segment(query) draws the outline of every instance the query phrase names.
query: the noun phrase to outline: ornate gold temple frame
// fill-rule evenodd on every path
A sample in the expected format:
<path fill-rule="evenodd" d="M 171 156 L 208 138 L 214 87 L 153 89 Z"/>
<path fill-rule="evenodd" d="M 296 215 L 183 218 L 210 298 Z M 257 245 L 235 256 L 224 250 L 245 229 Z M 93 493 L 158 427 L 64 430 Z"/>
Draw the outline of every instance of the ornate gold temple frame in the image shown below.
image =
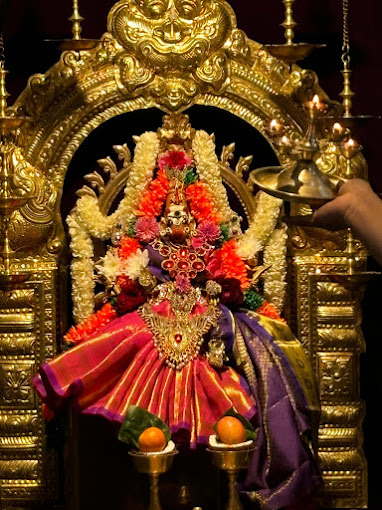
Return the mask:
<path fill-rule="evenodd" d="M 150 1 L 123 0 L 113 7 L 108 18 L 108 30 L 97 47 L 89 51 L 65 51 L 58 63 L 43 75 L 33 75 L 12 109 L 17 115 L 27 115 L 32 120 L 23 133 L 22 144 L 24 157 L 32 166 L 16 165 L 15 172 L 32 191 L 33 198 L 14 215 L 9 231 L 12 248 L 18 252 L 10 271 L 27 278 L 22 282 L 3 281 L 0 288 L 0 503 L 2 507 L 42 505 L 57 499 L 57 458 L 44 449 L 44 421 L 30 381 L 40 364 L 56 354 L 64 328 L 66 295 L 63 291 L 68 254 L 60 208 L 67 169 L 78 148 L 93 130 L 114 117 L 133 111 L 155 107 L 167 112 L 180 112 L 194 105 L 205 105 L 225 110 L 244 120 L 267 138 L 265 126 L 273 117 L 282 122 L 291 138 L 299 141 L 306 130 L 307 116 L 300 103 L 315 92 L 325 97 L 314 73 L 275 59 L 259 44 L 250 40 L 236 26 L 235 13 L 224 0 L 200 0 L 193 11 L 185 9 L 181 18 L 182 1 L 175 1 L 178 11 L 164 2 L 160 13 Z M 289 233 L 289 298 L 286 311 L 288 319 L 315 366 L 323 410 L 318 439 L 318 457 L 325 483 L 324 508 L 365 508 L 367 504 L 366 462 L 362 449 L 362 423 L 364 407 L 359 394 L 359 358 L 364 346 L 360 325 L 360 288 L 343 277 L 347 270 L 346 237 L 313 228 L 291 227 Z M 240 174 L 227 168 L 224 177 L 240 195 L 247 208 L 251 210 L 253 185 L 250 175 L 247 183 Z M 324 172 L 334 172 L 334 157 L 329 148 L 319 163 Z M 354 174 L 365 176 L 365 164 L 360 156 L 354 164 Z M 361 250 L 356 259 L 356 270 L 364 269 L 366 258 Z M 274 146 L 274 151 L 282 164 L 286 157 Z"/>

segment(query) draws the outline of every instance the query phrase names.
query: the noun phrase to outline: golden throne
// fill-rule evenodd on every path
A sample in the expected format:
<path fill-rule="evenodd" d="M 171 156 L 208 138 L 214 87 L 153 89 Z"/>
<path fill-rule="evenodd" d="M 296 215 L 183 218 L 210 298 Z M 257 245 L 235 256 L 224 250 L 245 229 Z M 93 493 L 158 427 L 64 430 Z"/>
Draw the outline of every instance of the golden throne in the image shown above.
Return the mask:
<path fill-rule="evenodd" d="M 15 211 L 3 236 L 15 252 L 10 260 L 3 258 L 0 298 L 0 500 L 2 507 L 53 507 L 59 503 L 62 463 L 56 452 L 45 450 L 44 419 L 30 381 L 40 364 L 57 353 L 68 322 L 66 281 L 69 256 L 64 221 L 83 176 L 81 151 L 97 131 L 118 121 L 117 128 L 136 126 L 138 111 L 154 108 L 176 115 L 171 118 L 181 121 L 180 113 L 190 108 L 190 115 L 211 115 L 212 109 L 225 111 L 262 135 L 281 164 L 286 163 L 288 157 L 270 137 L 267 127 L 272 118 L 280 121 L 292 140 L 301 140 L 308 124 L 308 117 L 301 104 L 317 93 L 326 98 L 314 73 L 276 59 L 261 45 L 248 39 L 236 26 L 235 13 L 224 0 L 175 1 L 122 0 L 113 7 L 108 18 L 108 30 L 93 49 L 64 51 L 59 62 L 43 75 L 34 75 L 10 111 L 10 115 L 30 117 L 30 121 L 18 140 L 23 151 L 15 150 L 12 162 L 17 183 L 31 199 Z M 348 272 L 347 235 L 291 224 L 289 230 L 288 263 L 288 298 L 284 313 L 315 367 L 322 408 L 318 437 L 318 459 L 324 478 L 323 508 L 366 508 L 366 463 L 362 448 L 362 423 L 364 408 L 359 392 L 359 357 L 364 348 L 360 324 L 360 291 L 338 276 Z M 108 213 L 125 182 L 129 171 L 129 149 L 122 144 L 130 137 L 124 135 L 116 151 L 124 165 L 119 169 L 109 157 L 100 162 L 110 181 L 97 171 L 85 176 L 90 184 L 81 191 L 98 197 L 102 213 Z M 223 178 L 241 212 L 249 222 L 254 206 L 254 180 L 249 168 L 251 157 L 240 158 L 232 171 L 229 161 L 234 158 L 234 146 L 227 144 L 222 150 L 221 165 Z M 338 171 L 337 157 L 330 143 L 317 164 L 328 174 Z M 363 271 L 367 260 L 357 242 L 353 271 Z M 365 176 L 365 165 L 361 156 L 353 161 L 352 175 Z M 306 207 L 293 205 L 291 214 L 305 214 Z M 340 159 L 340 170 L 346 171 L 344 162 Z M 334 112 L 339 105 L 329 102 Z"/>

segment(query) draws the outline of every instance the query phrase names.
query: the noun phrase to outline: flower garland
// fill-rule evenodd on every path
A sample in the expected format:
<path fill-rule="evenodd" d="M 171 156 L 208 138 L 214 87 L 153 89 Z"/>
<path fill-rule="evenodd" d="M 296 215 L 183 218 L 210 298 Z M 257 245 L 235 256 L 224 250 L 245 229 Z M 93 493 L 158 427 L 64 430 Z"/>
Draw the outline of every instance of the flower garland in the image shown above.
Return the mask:
<path fill-rule="evenodd" d="M 278 310 L 282 311 L 284 304 L 286 289 L 286 253 L 287 249 L 286 244 L 288 236 L 287 233 L 287 226 L 283 223 L 281 227 L 274 230 L 269 239 L 267 244 L 264 249 L 264 264 L 271 267 L 263 274 L 264 290 L 264 295 L 267 300 L 276 306 Z"/>
<path fill-rule="evenodd" d="M 72 293 L 73 305 L 73 315 L 76 323 L 83 321 L 85 318 L 91 315 L 94 309 L 94 287 L 95 289 L 93 260 L 94 252 L 93 243 L 90 236 L 81 224 L 77 215 L 74 211 L 67 219 L 71 240 L 70 247 L 72 252 L 73 258 L 71 265 Z"/>
<path fill-rule="evenodd" d="M 192 216 L 200 223 L 204 221 L 210 221 L 214 223 L 220 223 L 222 219 L 213 202 L 212 196 L 207 186 L 199 181 L 191 184 L 186 188 L 186 198 L 189 205 Z"/>
<path fill-rule="evenodd" d="M 79 324 L 70 328 L 64 338 L 64 342 L 69 345 L 77 345 L 99 329 L 107 324 L 117 317 L 117 312 L 110 303 L 106 303 L 101 309 Z"/>
<path fill-rule="evenodd" d="M 220 213 L 223 222 L 228 222 L 235 214 L 230 207 L 226 190 L 222 182 L 219 166 L 219 162 L 216 153 L 216 147 L 212 136 L 201 130 L 196 132 L 193 141 L 192 146 L 194 154 L 196 166 L 201 182 L 205 183 L 209 188 L 211 192 L 215 207 Z"/>
<path fill-rule="evenodd" d="M 100 210 L 98 200 L 96 197 L 85 195 L 77 202 L 77 212 L 81 222 L 86 230 L 94 237 L 100 239 L 105 240 L 109 238 L 118 221 L 123 218 L 125 222 L 128 222 L 137 206 L 140 198 L 151 180 L 154 170 L 159 149 L 159 140 L 155 132 L 146 132 L 141 135 L 137 141 L 130 173 L 129 178 L 124 191 L 124 197 L 121 201 L 117 210 L 109 216 L 104 215 Z"/>
<path fill-rule="evenodd" d="M 258 308 L 257 308 L 256 312 L 269 318 L 279 320 L 285 323 L 286 323 L 285 319 L 282 318 L 279 311 L 278 310 L 273 304 L 266 301 L 264 301 L 264 303 Z"/>
<path fill-rule="evenodd" d="M 166 175 L 165 170 L 159 170 L 158 174 L 156 179 L 152 181 L 148 189 L 144 195 L 138 207 L 137 216 L 146 216 L 157 217 L 161 214 L 167 195 L 169 189 L 170 183 Z"/>
<path fill-rule="evenodd" d="M 237 252 L 238 245 L 237 241 L 233 239 L 224 243 L 222 247 L 214 252 L 208 262 L 206 269 L 213 279 L 216 279 L 220 283 L 222 279 L 227 280 L 235 280 L 239 282 L 242 294 L 249 287 L 250 281 L 248 277 L 248 273 L 247 268 L 243 260 L 239 256 Z"/>
<path fill-rule="evenodd" d="M 279 216 L 282 200 L 271 196 L 261 191 L 257 194 L 257 204 L 254 216 L 248 229 L 239 241 L 238 254 L 244 259 L 248 259 L 263 249 L 267 240 L 275 228 Z"/>
<path fill-rule="evenodd" d="M 134 157 L 128 182 L 125 188 L 124 196 L 117 210 L 109 217 L 101 213 L 97 198 L 89 196 L 84 196 L 79 199 L 75 211 L 67 219 L 71 241 L 70 245 L 73 256 L 71 267 L 73 306 L 73 314 L 76 322 L 81 322 L 92 314 L 94 307 L 94 265 L 93 261 L 94 251 L 91 236 L 104 240 L 109 239 L 120 217 L 127 221 L 132 215 L 153 174 L 159 149 L 159 140 L 157 134 L 152 132 L 145 132 L 138 138 L 134 153 Z"/>
<path fill-rule="evenodd" d="M 142 247 L 138 240 L 135 239 L 130 237 L 126 236 L 123 240 L 121 244 L 118 249 L 118 254 L 121 258 L 126 260 L 132 255 L 136 253 Z"/>

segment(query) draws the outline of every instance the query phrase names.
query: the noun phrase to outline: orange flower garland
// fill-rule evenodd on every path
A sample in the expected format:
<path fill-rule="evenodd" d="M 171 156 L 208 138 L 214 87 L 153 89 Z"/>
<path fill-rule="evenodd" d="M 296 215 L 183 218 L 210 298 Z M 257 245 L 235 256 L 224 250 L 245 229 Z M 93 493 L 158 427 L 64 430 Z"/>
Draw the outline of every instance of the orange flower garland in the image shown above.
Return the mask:
<path fill-rule="evenodd" d="M 143 196 L 138 208 L 137 216 L 149 216 L 156 217 L 160 215 L 162 211 L 164 202 L 165 202 L 170 184 L 168 179 L 164 170 L 160 170 L 158 173 L 157 178 L 151 182 L 149 188 Z"/>
<path fill-rule="evenodd" d="M 223 245 L 220 249 L 220 253 L 222 264 L 222 269 L 224 274 L 226 278 L 232 278 L 236 279 L 240 282 L 242 290 L 248 288 L 250 283 L 246 266 L 244 262 L 237 253 L 238 245 L 237 240 L 230 240 Z"/>
<path fill-rule="evenodd" d="M 140 245 L 139 241 L 134 238 L 127 236 L 125 236 L 118 250 L 118 254 L 121 258 L 126 259 L 137 252 L 137 250 L 141 248 L 141 243 Z"/>
<path fill-rule="evenodd" d="M 190 208 L 192 216 L 196 219 L 198 223 L 205 221 L 211 221 L 217 224 L 221 222 L 221 216 L 214 206 L 211 194 L 209 190 L 204 183 L 196 182 L 188 186 L 186 190 L 186 198 Z"/>
<path fill-rule="evenodd" d="M 97 331 L 117 317 L 117 312 L 110 303 L 107 303 L 99 310 L 83 322 L 76 326 L 72 326 L 67 333 L 64 338 L 64 342 L 68 344 L 78 344 L 87 338 L 93 333 Z"/>
<path fill-rule="evenodd" d="M 286 323 L 285 319 L 282 318 L 279 312 L 275 306 L 270 303 L 266 301 L 256 310 L 256 312 L 269 318 L 279 320 L 285 323 Z"/>

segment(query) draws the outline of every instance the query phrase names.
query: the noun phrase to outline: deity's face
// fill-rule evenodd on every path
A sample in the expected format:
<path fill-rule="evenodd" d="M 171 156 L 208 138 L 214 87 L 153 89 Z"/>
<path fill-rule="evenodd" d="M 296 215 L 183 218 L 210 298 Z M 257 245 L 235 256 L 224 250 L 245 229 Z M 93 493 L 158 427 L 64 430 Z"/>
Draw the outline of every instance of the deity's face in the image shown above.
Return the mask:
<path fill-rule="evenodd" d="M 178 205 L 170 205 L 164 217 L 161 222 L 162 227 L 161 232 L 162 236 L 170 240 L 175 243 L 182 243 L 191 236 L 193 221 L 184 205 L 180 204 Z"/>

